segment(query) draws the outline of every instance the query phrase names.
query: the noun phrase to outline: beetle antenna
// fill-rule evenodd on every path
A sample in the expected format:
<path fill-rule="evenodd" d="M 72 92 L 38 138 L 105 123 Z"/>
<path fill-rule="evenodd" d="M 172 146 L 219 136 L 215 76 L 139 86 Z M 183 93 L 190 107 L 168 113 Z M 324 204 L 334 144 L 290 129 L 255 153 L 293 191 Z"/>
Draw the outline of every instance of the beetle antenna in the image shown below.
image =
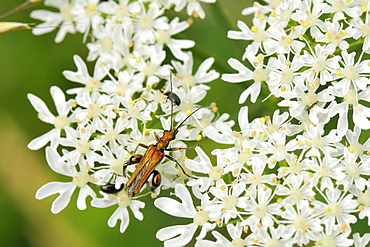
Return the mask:
<path fill-rule="evenodd" d="M 173 100 L 169 100 L 171 101 L 171 120 L 170 118 L 171 124 L 170 129 L 174 128 L 173 127 L 173 104 L 174 104 Z M 172 82 L 173 84 L 172 79 L 172 70 L 170 70 L 170 90 L 171 94 L 173 89 L 171 88 L 173 87 Z"/>
<path fill-rule="evenodd" d="M 176 130 L 180 128 L 184 123 L 185 122 L 195 113 L 199 110 L 213 103 L 219 99 L 219 97 L 217 97 L 217 98 L 208 103 L 201 106 L 195 110 L 189 115 L 175 128 Z"/>

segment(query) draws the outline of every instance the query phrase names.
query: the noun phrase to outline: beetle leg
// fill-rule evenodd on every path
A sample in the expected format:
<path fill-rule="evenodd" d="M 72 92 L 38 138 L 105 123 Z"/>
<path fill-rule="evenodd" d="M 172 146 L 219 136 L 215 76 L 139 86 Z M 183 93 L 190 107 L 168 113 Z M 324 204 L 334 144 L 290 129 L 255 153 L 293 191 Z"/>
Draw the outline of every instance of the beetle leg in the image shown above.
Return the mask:
<path fill-rule="evenodd" d="M 151 173 L 152 177 L 152 180 L 149 182 L 148 180 L 147 183 L 146 182 L 148 188 L 152 191 L 153 191 L 158 188 L 161 183 L 161 173 L 160 175 L 159 171 L 155 170 Z"/>
<path fill-rule="evenodd" d="M 175 151 L 182 150 L 193 149 L 197 147 L 201 147 L 200 146 L 198 143 L 197 145 L 189 147 L 177 147 L 165 149 L 165 151 Z"/>
<path fill-rule="evenodd" d="M 156 132 L 153 133 L 155 137 L 157 142 L 161 141 L 160 140 L 160 137 L 158 136 Z"/>
<path fill-rule="evenodd" d="M 179 166 L 184 174 L 188 177 L 192 178 L 197 179 L 197 178 L 190 175 L 186 173 L 186 172 L 182 166 L 176 159 L 171 156 L 167 155 L 165 155 L 165 157 L 174 162 Z"/>
<path fill-rule="evenodd" d="M 120 188 L 117 189 L 115 186 L 115 184 L 108 184 L 101 186 L 100 189 L 102 192 L 109 194 L 115 194 L 119 192 L 124 188 L 124 184 L 121 184 Z"/>

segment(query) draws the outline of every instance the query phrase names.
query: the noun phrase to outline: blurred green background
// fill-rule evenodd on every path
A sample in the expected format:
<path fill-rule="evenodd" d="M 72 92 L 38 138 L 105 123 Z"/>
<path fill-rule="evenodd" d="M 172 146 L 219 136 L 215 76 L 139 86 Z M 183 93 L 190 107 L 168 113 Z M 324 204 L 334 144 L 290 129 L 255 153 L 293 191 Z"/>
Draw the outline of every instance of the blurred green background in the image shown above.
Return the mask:
<path fill-rule="evenodd" d="M 121 235 L 118 224 L 114 229 L 107 226 L 107 221 L 116 208 L 98 209 L 90 207 L 84 211 L 79 211 L 76 207 L 76 194 L 72 199 L 68 207 L 56 216 L 51 213 L 50 208 L 55 196 L 39 201 L 34 198 L 36 190 L 45 183 L 52 181 L 71 181 L 51 171 L 46 162 L 43 149 L 38 151 L 29 151 L 26 146 L 32 139 L 41 135 L 50 130 L 51 126 L 40 121 L 35 111 L 27 99 L 27 93 L 32 93 L 43 99 L 54 113 L 55 111 L 49 90 L 52 85 L 56 85 L 65 90 L 79 85 L 65 79 L 61 72 L 65 70 L 76 70 L 72 57 L 76 53 L 85 59 L 88 50 L 82 42 L 82 35 L 68 35 L 60 45 L 53 42 L 56 32 L 40 36 L 33 36 L 29 30 L 0 34 L 0 96 L 1 100 L 0 111 L 1 120 L 0 133 L 1 140 L 0 153 L 0 210 L 1 214 L 0 227 L 0 246 L 163 246 L 155 237 L 155 233 L 161 228 L 176 224 L 188 224 L 191 220 L 175 219 L 154 208 L 152 199 L 147 197 L 143 223 L 139 221 L 131 215 L 129 228 Z M 215 69 L 221 73 L 232 72 L 226 61 L 231 57 L 240 58 L 246 42 L 229 40 L 226 36 L 229 29 L 236 30 L 237 19 L 248 21 L 240 13 L 243 8 L 252 5 L 252 1 L 228 0 L 209 5 L 203 4 L 208 18 L 204 20 L 195 20 L 193 26 L 178 38 L 189 38 L 195 40 L 197 44 L 194 50 L 197 66 L 199 61 L 211 56 L 216 58 Z M 212 89 L 204 102 L 220 97 L 217 103 L 221 112 L 229 112 L 232 119 L 236 120 L 238 109 L 238 98 L 245 85 L 227 83 L 220 80 L 211 83 Z M 6 17 L 1 20 L 31 23 L 36 21 L 29 18 L 30 9 Z M 0 0 L 0 14 L 8 11 L 23 2 L 23 0 Z M 206 142 L 202 147 L 208 152 L 217 147 L 211 142 Z M 262 115 L 272 114 L 266 109 L 252 108 L 252 115 L 259 111 L 265 111 Z M 34 9 L 43 7 L 37 5 Z"/>

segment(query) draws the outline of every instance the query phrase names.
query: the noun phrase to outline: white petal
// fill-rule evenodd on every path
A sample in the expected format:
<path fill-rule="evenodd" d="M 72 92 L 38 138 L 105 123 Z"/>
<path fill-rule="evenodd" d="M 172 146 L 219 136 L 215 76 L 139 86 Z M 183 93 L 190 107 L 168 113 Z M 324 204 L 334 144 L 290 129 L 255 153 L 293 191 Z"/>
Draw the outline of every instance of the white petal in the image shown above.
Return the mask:
<path fill-rule="evenodd" d="M 36 193 L 35 198 L 39 200 L 43 199 L 51 195 L 58 193 L 63 190 L 66 184 L 65 182 L 52 182 L 48 183 L 39 188 Z"/>
<path fill-rule="evenodd" d="M 54 19 L 60 19 L 60 14 L 58 13 L 53 12 L 45 10 L 34 10 L 36 11 L 32 11 L 30 15 L 32 17 L 30 18 L 38 19 L 44 21 L 50 21 Z M 54 28 L 55 30 L 55 27 Z"/>
<path fill-rule="evenodd" d="M 177 197 L 179 197 L 182 201 L 182 203 L 190 209 L 193 209 L 191 210 L 193 213 L 197 213 L 196 212 L 194 208 L 192 199 L 190 194 L 187 188 L 182 184 L 177 184 L 175 188 L 175 192 Z"/>
<path fill-rule="evenodd" d="M 114 227 L 117 223 L 118 220 L 121 220 L 120 231 L 122 233 L 126 230 L 129 224 L 129 215 L 127 210 L 128 209 L 119 207 L 112 215 L 109 219 L 108 222 L 108 226 L 110 227 Z"/>
<path fill-rule="evenodd" d="M 91 196 L 92 198 L 96 197 L 96 195 L 94 191 L 88 186 L 87 185 L 85 186 L 80 188 L 80 191 L 77 200 L 77 208 L 80 210 L 85 210 L 87 208 L 86 204 L 86 200 L 87 196 Z"/>
<path fill-rule="evenodd" d="M 154 202 L 155 206 L 168 214 L 178 217 L 191 218 L 195 215 L 196 211 L 193 205 L 193 202 L 191 196 L 189 192 L 184 185 L 180 184 L 177 184 L 175 188 L 175 192 L 178 198 L 179 197 L 182 201 L 182 203 L 170 198 L 159 198 Z"/>
<path fill-rule="evenodd" d="M 206 166 L 201 164 L 197 161 L 192 160 L 190 159 L 186 159 L 185 162 L 185 166 L 189 169 L 195 172 L 204 173 L 208 173 L 209 169 L 208 170 Z"/>
<path fill-rule="evenodd" d="M 241 107 L 239 111 L 238 118 L 239 125 L 242 131 L 248 130 L 249 126 L 248 111 L 248 106 L 243 106 L 245 107 Z"/>
<path fill-rule="evenodd" d="M 179 40 L 171 39 L 169 43 L 167 43 L 167 45 L 170 49 L 175 57 L 183 61 L 187 61 L 189 58 L 189 57 L 186 52 L 182 51 L 182 49 L 187 49 L 193 47 L 195 44 L 195 42 L 190 40 Z"/>
<path fill-rule="evenodd" d="M 165 247 L 173 247 L 184 246 L 188 244 L 192 239 L 195 232 L 197 228 L 197 226 L 193 224 L 189 224 L 190 227 L 184 231 L 183 231 L 181 235 L 177 237 L 166 241 L 164 244 Z"/>
<path fill-rule="evenodd" d="M 235 138 L 231 135 L 229 134 L 232 132 L 227 129 L 218 129 L 213 126 L 207 126 L 203 131 L 204 134 L 209 138 L 218 143 L 227 144 L 233 144 L 235 140 Z M 231 131 L 231 128 L 230 129 Z"/>
<path fill-rule="evenodd" d="M 189 210 L 183 205 L 177 201 L 173 199 L 169 198 L 159 198 L 155 200 L 154 205 L 158 208 L 166 213 L 171 215 L 173 216 L 187 218 L 193 218 L 194 214 L 195 213 L 190 210 Z"/>
<path fill-rule="evenodd" d="M 52 170 L 60 174 L 72 177 L 76 172 L 75 168 L 72 166 L 62 161 L 61 162 L 61 157 L 59 155 L 56 150 L 50 147 L 48 147 L 45 149 L 46 157 L 47 161 Z"/>
<path fill-rule="evenodd" d="M 132 212 L 137 219 L 141 221 L 142 219 L 143 221 L 143 215 L 139 210 L 140 208 L 144 208 L 145 207 L 145 203 L 137 200 L 132 200 L 130 204 L 130 209 L 131 207 Z"/>
<path fill-rule="evenodd" d="M 116 201 L 112 199 L 109 199 L 111 198 L 107 196 L 103 198 L 94 198 L 91 202 L 91 206 L 99 208 L 104 208 L 109 207 L 116 204 Z"/>
<path fill-rule="evenodd" d="M 66 183 L 67 186 L 67 184 L 69 185 L 63 193 L 57 198 L 56 199 L 52 204 L 51 211 L 52 213 L 56 214 L 63 210 L 68 204 L 70 201 L 72 195 L 76 187 L 76 186 L 71 183 Z"/>
<path fill-rule="evenodd" d="M 89 77 L 88 71 L 86 65 L 82 59 L 77 55 L 76 54 L 73 58 L 77 68 L 77 72 L 67 71 L 63 71 L 63 74 L 68 80 L 76 82 L 85 83 L 84 79 Z"/>
<path fill-rule="evenodd" d="M 342 137 L 343 136 L 345 135 L 348 129 L 348 111 L 345 110 L 347 109 L 342 109 L 344 110 L 339 113 L 338 125 L 337 126 L 338 131 L 338 135 Z M 346 108 L 348 109 L 348 107 L 346 104 Z"/>
<path fill-rule="evenodd" d="M 195 150 L 197 153 L 202 162 L 206 164 L 211 164 L 211 162 L 208 156 L 200 147 L 196 147 Z"/>
<path fill-rule="evenodd" d="M 47 123 L 54 124 L 54 120 L 55 118 L 46 105 L 41 99 L 36 96 L 32 94 L 27 94 L 27 96 L 31 103 L 35 109 L 39 114 L 38 117 L 43 121 Z"/>
<path fill-rule="evenodd" d="M 156 234 L 156 238 L 162 241 L 164 241 L 172 238 L 176 236 L 185 232 L 185 231 L 189 231 L 189 229 L 192 229 L 194 225 L 193 223 L 186 225 L 172 226 L 166 227 L 159 230 Z"/>
<path fill-rule="evenodd" d="M 361 127 L 359 128 L 364 129 L 366 130 L 370 128 L 370 122 L 366 116 L 365 117 L 364 111 L 360 110 L 354 109 L 353 120 L 356 126 Z"/>
<path fill-rule="evenodd" d="M 65 96 L 63 92 L 60 88 L 56 86 L 52 86 L 50 89 L 50 92 L 54 101 L 57 111 L 59 115 L 67 115 L 68 111 L 68 109 L 66 109 L 66 105 Z"/>
<path fill-rule="evenodd" d="M 51 139 L 51 138 L 56 130 L 57 131 L 59 130 L 53 129 L 48 132 L 32 140 L 27 146 L 29 149 L 33 150 L 37 150 L 45 146 Z"/>

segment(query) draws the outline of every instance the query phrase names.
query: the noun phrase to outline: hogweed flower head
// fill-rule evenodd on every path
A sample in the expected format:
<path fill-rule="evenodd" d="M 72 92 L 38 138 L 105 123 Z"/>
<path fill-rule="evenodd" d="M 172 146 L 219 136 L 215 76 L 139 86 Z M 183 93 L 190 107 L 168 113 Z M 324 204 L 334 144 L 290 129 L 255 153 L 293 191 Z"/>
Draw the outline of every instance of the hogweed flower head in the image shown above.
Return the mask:
<path fill-rule="evenodd" d="M 273 96 L 279 101 L 272 116 L 260 116 L 250 121 L 248 115 L 248 106 L 240 106 L 237 129 L 224 113 L 216 119 L 215 112 L 206 107 L 199 110 L 180 127 L 175 140 L 171 141 L 171 147 L 185 147 L 185 141 L 199 139 L 205 136 L 221 144 L 228 144 L 229 148 L 212 150 L 212 155 L 217 156 L 215 165 L 199 146 L 195 149 L 198 156 L 193 159 L 187 158 L 184 152 L 173 152 L 174 158 L 184 165 L 184 171 L 195 178 L 187 179 L 171 160 L 157 165 L 162 175 L 161 186 L 155 189 L 156 196 L 164 189 L 174 188 L 177 199 L 162 197 L 155 200 L 155 206 L 170 215 L 189 219 L 189 225 L 169 226 L 158 231 L 156 236 L 167 246 L 183 246 L 189 243 L 197 230 L 196 246 L 304 246 L 314 244 L 324 246 L 365 246 L 370 242 L 369 234 L 361 236 L 351 228 L 361 219 L 370 218 L 369 208 L 370 142 L 365 133 L 370 127 L 369 92 L 370 52 L 367 26 L 369 16 L 367 2 L 313 0 L 309 2 L 289 0 L 270 2 L 266 5 L 259 3 L 243 10 L 242 14 L 254 14 L 251 27 L 238 20 L 239 31 L 229 31 L 228 38 L 249 41 L 241 58 L 230 58 L 229 65 L 238 72 L 221 75 L 223 80 L 233 83 L 242 83 L 247 88 L 240 94 L 239 103 L 244 104 L 249 98 L 253 104 L 263 95 Z M 55 129 L 31 142 L 29 147 L 36 150 L 50 143 L 46 150 L 49 165 L 54 171 L 72 177 L 72 183 L 49 183 L 38 191 L 37 198 L 41 199 L 55 193 L 61 194 L 53 204 L 52 211 L 58 213 L 68 204 L 70 196 L 76 188 L 80 188 L 78 208 L 84 210 L 86 196 L 93 196 L 92 205 L 96 207 L 118 206 L 108 223 L 112 227 L 121 219 L 121 233 L 127 228 L 129 220 L 128 207 L 139 221 L 144 218 L 140 210 L 145 206 L 138 195 L 130 198 L 120 187 L 128 182 L 136 167 L 128 165 L 134 151 L 143 152 L 137 144 L 142 143 L 144 147 L 157 142 L 154 133 L 169 129 L 173 121 L 180 123 L 195 110 L 210 88 L 206 84 L 220 75 L 210 68 L 216 59 L 210 58 L 203 61 L 195 73 L 193 66 L 193 53 L 183 50 L 195 46 L 191 40 L 178 40 L 172 37 L 190 26 L 176 18 L 170 20 L 162 14 L 173 4 L 175 12 L 186 8 L 188 15 L 206 17 L 198 1 L 153 1 L 149 4 L 144 1 L 50 1 L 45 4 L 59 8 L 60 14 L 50 14 L 50 20 L 56 23 L 71 22 L 73 29 L 59 30 L 56 41 L 61 41 L 67 32 L 80 32 L 91 38 L 88 42 L 89 53 L 88 60 L 95 61 L 94 73 L 89 73 L 84 61 L 78 56 L 73 57 L 78 71 L 64 71 L 64 77 L 80 85 L 67 92 L 76 96 L 67 102 L 63 93 L 55 86 L 51 90 L 59 115 L 54 117 L 39 98 L 30 93 L 29 98 L 41 120 L 54 125 Z M 100 192 L 104 198 L 97 198 L 89 186 L 113 184 L 113 195 Z M 165 93 L 170 90 L 179 97 L 182 103 L 175 105 L 166 99 Z M 176 70 L 172 84 L 168 83 L 170 67 Z M 177 60 L 166 63 L 169 50 Z M 224 236 L 216 230 L 225 226 L 228 235 Z M 207 233 L 211 233 L 215 238 L 209 241 Z M 159 90 L 158 84 L 163 85 L 164 91 Z"/>
<path fill-rule="evenodd" d="M 171 20 L 163 14 L 174 4 L 177 12 L 186 7 L 191 14 L 205 18 L 204 12 L 198 1 L 186 2 L 175 2 L 171 1 L 166 4 L 158 2 L 137 1 L 59 0 L 46 0 L 45 5 L 56 9 L 56 13 L 45 9 L 31 12 L 31 17 L 45 21 L 32 31 L 37 35 L 59 28 L 54 42 L 61 42 L 67 33 L 84 32 L 84 40 L 89 50 L 87 60 L 95 62 L 94 70 L 90 72 L 83 58 L 77 55 L 73 57 L 77 70 L 62 71 L 65 78 L 77 84 L 74 88 L 67 90 L 67 98 L 60 88 L 53 86 L 50 90 L 58 115 L 52 114 L 44 102 L 38 97 L 29 93 L 28 98 L 38 113 L 39 119 L 52 125 L 52 130 L 30 142 L 29 149 L 39 149 L 46 146 L 46 156 L 49 166 L 57 173 L 71 177 L 71 183 L 51 182 L 41 187 L 35 195 L 38 200 L 54 194 L 59 194 L 51 209 L 53 213 L 58 213 L 67 206 L 74 191 L 79 190 L 77 208 L 83 211 L 86 207 L 86 197 L 92 197 L 91 206 L 102 208 L 115 205 L 117 209 L 108 221 L 108 225 L 112 227 L 121 219 L 120 231 L 124 232 L 129 224 L 129 208 L 137 219 L 142 220 L 144 215 L 139 211 L 146 205 L 139 198 L 145 195 L 145 191 L 134 196 L 126 193 L 126 184 L 134 172 L 136 163 L 145 152 L 144 147 L 159 143 L 158 137 L 166 130 L 177 131 L 167 143 L 171 149 L 179 149 L 183 152 L 173 152 L 174 160 L 183 163 L 186 159 L 186 141 L 194 141 L 203 135 L 204 130 L 213 126 L 218 114 L 208 107 L 204 107 L 184 121 L 193 112 L 198 108 L 210 88 L 206 84 L 218 78 L 220 74 L 211 68 L 215 60 L 207 57 L 196 69 L 194 65 L 192 52 L 184 50 L 195 46 L 195 41 L 175 39 L 173 36 L 187 29 L 189 25 L 187 21 L 181 21 L 179 17 L 175 17 Z M 190 178 L 183 173 L 190 171 L 182 169 L 171 160 L 162 163 L 158 162 L 149 163 L 161 173 L 161 179 L 152 175 L 149 180 L 162 182 L 151 188 L 153 197 L 158 196 L 162 190 L 172 188 Z M 145 158 L 160 157 L 171 150 L 159 148 L 152 154 L 148 154 Z M 94 190 L 101 186 L 105 186 L 98 195 Z M 179 102 L 172 102 L 175 96 L 179 97 Z M 197 225 L 204 218 L 200 214 Z"/>

